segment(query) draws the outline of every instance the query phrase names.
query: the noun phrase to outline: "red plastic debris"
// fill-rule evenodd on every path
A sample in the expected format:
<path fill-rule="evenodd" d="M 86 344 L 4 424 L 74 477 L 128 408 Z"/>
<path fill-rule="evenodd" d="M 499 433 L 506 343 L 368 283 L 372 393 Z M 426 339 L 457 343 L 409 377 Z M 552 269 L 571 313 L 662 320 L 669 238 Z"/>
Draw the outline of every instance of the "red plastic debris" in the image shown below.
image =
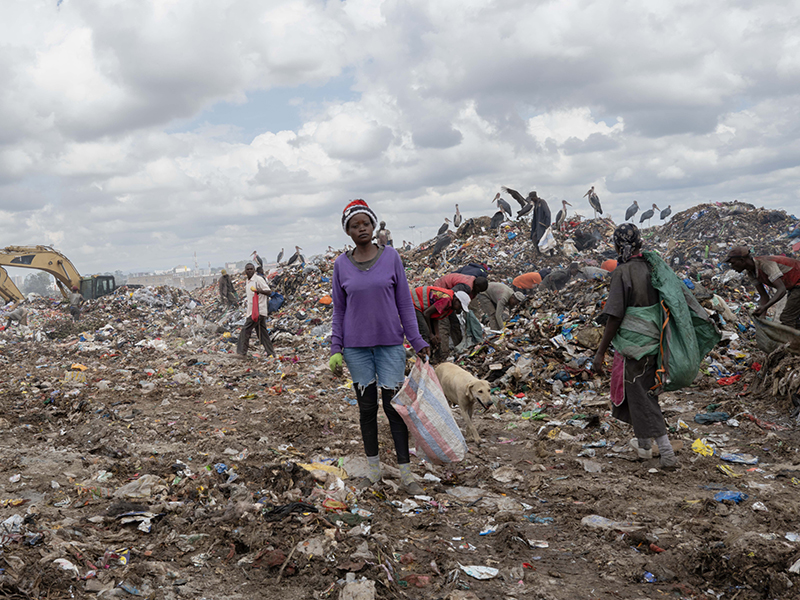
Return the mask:
<path fill-rule="evenodd" d="M 730 385 L 740 380 L 741 378 L 741 374 L 738 374 L 728 377 L 721 378 L 717 380 L 717 383 L 722 386 Z"/>
<path fill-rule="evenodd" d="M 660 547 L 653 543 L 652 542 L 649 546 L 650 550 L 655 553 L 659 553 L 664 552 L 664 549 L 660 548 Z"/>

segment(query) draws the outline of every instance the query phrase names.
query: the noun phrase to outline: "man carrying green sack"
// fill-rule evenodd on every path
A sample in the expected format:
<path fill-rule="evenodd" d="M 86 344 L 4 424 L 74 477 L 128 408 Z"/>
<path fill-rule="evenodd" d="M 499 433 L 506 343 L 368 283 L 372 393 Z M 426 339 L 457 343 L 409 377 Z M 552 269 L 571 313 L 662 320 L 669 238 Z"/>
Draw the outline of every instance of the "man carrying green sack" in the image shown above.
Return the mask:
<path fill-rule="evenodd" d="M 705 311 L 663 260 L 654 252 L 643 252 L 641 235 L 636 225 L 625 223 L 614 231 L 614 244 L 619 256 L 619 263 L 612 276 L 604 312 L 609 317 L 603 337 L 594 359 L 593 368 L 600 375 L 604 374 L 604 355 L 611 344 L 615 349 L 611 383 L 612 416 L 632 425 L 636 437 L 630 443 L 642 459 L 653 458 L 653 438 L 661 455 L 661 467 L 674 470 L 680 466 L 667 436 L 665 423 L 658 401 L 660 390 L 674 390 L 691 384 L 699 369 L 702 359 L 718 342 L 721 336 Z"/>

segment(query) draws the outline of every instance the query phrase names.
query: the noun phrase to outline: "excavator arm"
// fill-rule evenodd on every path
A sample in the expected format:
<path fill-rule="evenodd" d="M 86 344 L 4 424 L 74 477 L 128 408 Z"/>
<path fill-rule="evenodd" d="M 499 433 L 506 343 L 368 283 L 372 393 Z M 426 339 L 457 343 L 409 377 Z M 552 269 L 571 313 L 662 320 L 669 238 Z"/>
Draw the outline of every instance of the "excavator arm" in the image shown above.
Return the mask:
<path fill-rule="evenodd" d="M 0 296 L 5 302 L 14 301 L 19 301 L 24 299 L 24 297 L 20 291 L 8 275 L 7 271 L 4 268 L 0 267 Z"/>
<path fill-rule="evenodd" d="M 70 290 L 74 286 L 80 288 L 81 282 L 81 277 L 77 270 L 67 257 L 50 247 L 46 246 L 9 246 L 0 250 L 0 267 L 8 266 L 43 270 L 53 276 L 63 296 L 68 299 Z"/>

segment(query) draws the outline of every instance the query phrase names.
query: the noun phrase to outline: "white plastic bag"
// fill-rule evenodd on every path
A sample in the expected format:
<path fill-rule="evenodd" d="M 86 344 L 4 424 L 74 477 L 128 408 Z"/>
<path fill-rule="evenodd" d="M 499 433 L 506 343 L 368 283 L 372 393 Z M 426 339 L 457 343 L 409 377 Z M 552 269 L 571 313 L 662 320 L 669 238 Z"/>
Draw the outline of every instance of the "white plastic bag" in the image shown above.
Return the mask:
<path fill-rule="evenodd" d="M 539 241 L 538 245 L 539 251 L 545 252 L 553 249 L 557 246 L 551 227 L 548 227 L 543 235 Z"/>

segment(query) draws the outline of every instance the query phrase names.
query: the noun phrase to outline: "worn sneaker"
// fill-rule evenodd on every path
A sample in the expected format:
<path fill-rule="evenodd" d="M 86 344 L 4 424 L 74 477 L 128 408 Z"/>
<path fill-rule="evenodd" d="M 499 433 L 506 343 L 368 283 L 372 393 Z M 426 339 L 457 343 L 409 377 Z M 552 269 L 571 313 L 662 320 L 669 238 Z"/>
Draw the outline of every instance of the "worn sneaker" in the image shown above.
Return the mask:
<path fill-rule="evenodd" d="M 360 478 L 356 483 L 355 486 L 357 489 L 362 490 L 373 487 L 380 487 L 380 480 L 373 482 L 370 478 L 365 476 Z"/>
<path fill-rule="evenodd" d="M 653 453 L 652 446 L 648 449 L 640 448 L 638 442 L 638 438 L 634 438 L 630 440 L 629 445 L 636 450 L 639 458 L 643 459 L 648 460 L 653 458 Z"/>
<path fill-rule="evenodd" d="M 676 455 L 672 454 L 671 456 L 661 456 L 660 463 L 661 468 L 665 470 L 671 471 L 675 471 L 681 468 L 680 463 Z"/>
<path fill-rule="evenodd" d="M 404 491 L 409 495 L 413 496 L 425 494 L 423 488 L 415 481 L 411 481 L 403 486 Z"/>

